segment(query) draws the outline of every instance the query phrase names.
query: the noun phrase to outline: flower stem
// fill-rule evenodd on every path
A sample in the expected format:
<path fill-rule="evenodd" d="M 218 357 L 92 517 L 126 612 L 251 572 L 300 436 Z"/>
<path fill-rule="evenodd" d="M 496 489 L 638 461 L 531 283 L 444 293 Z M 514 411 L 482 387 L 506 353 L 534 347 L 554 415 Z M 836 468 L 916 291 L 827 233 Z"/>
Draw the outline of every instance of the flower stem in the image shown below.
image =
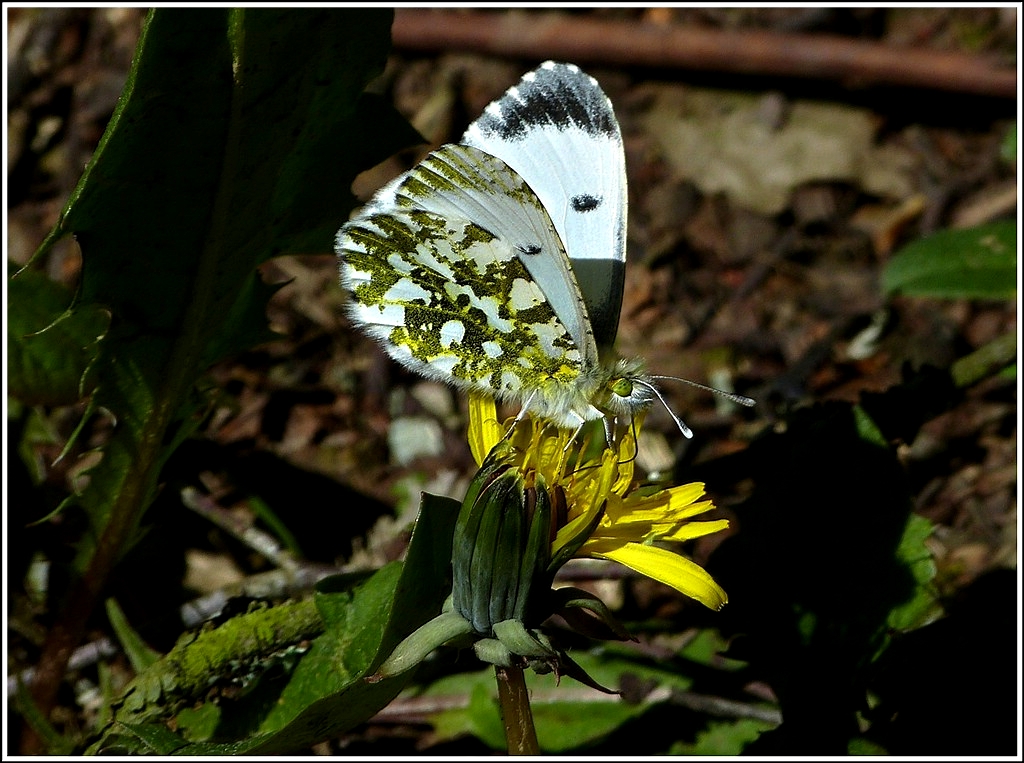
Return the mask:
<path fill-rule="evenodd" d="M 500 713 L 505 727 L 509 755 L 540 755 L 523 669 L 518 667 L 508 667 L 494 666 L 497 681 Z"/>

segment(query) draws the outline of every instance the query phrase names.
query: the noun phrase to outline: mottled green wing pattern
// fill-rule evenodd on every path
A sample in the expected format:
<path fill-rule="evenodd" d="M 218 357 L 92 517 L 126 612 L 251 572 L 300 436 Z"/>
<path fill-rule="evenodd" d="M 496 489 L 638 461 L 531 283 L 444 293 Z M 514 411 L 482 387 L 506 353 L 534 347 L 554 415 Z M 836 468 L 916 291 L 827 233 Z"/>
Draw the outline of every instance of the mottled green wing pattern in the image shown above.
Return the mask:
<path fill-rule="evenodd" d="M 562 241 L 547 210 L 534 191 L 519 174 L 501 159 L 477 148 L 461 145 L 446 145 L 434 152 L 407 174 L 395 191 L 395 205 L 400 209 L 419 209 L 445 217 L 463 218 L 497 235 L 509 244 L 536 283 L 542 286 L 544 295 L 582 354 L 585 365 L 597 365 L 597 349 L 584 300 Z"/>
<path fill-rule="evenodd" d="M 342 281 L 352 296 L 349 313 L 354 322 L 379 341 L 391 357 L 426 376 L 522 403 L 529 400 L 532 411 L 568 427 L 600 414 L 589 404 L 596 353 L 583 305 L 556 232 L 532 190 L 503 161 L 464 146 L 444 146 L 410 171 L 398 185 L 386 189 L 388 204 L 377 198 L 364 213 L 339 230 L 337 249 L 342 259 Z M 548 268 L 564 267 L 569 279 L 555 275 L 561 287 L 559 299 L 572 301 L 583 349 L 552 304 L 547 282 L 543 290 L 523 261 L 543 260 Z"/>

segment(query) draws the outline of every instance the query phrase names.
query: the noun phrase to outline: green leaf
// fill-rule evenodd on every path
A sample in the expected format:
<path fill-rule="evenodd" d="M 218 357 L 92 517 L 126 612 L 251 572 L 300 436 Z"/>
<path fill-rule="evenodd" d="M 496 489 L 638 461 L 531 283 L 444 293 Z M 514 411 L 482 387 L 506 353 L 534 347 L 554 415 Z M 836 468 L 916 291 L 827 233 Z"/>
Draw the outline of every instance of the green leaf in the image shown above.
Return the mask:
<path fill-rule="evenodd" d="M 547 753 L 556 754 L 595 744 L 628 721 L 645 713 L 652 706 L 648 703 L 630 704 L 614 697 L 602 702 L 581 702 L 559 701 L 534 705 L 534 719 L 540 748 Z"/>
<path fill-rule="evenodd" d="M 958 387 L 967 387 L 992 375 L 1012 379 L 1016 378 L 1016 360 L 1018 349 L 1017 332 L 1011 332 L 998 337 L 970 354 L 958 359 L 952 366 L 950 371 L 954 381 Z"/>
<path fill-rule="evenodd" d="M 105 313 L 97 307 L 69 310 L 73 294 L 41 272 L 25 268 L 15 274 L 15 266 L 8 262 L 7 336 L 8 340 L 8 393 L 23 403 L 45 405 L 69 405 L 75 403 L 88 391 L 84 379 L 87 369 L 97 356 L 99 340 L 107 330 L 108 319 Z"/>
<path fill-rule="evenodd" d="M 327 632 L 315 641 L 311 649 L 299 664 L 281 695 L 275 707 L 260 725 L 260 732 L 275 732 L 287 727 L 306 710 L 322 699 L 341 694 L 361 680 L 368 670 L 380 646 L 402 567 L 401 563 L 390 563 L 352 593 L 317 593 L 318 606 L 332 609 L 337 616 Z M 347 710 L 339 704 L 338 713 L 332 713 L 331 722 L 337 722 Z M 352 712 L 361 713 L 363 708 L 351 707 Z M 391 685 L 379 693 L 385 696 Z M 319 601 L 326 598 L 334 600 L 328 603 Z"/>
<path fill-rule="evenodd" d="M 186 743 L 182 738 L 162 725 L 158 724 L 120 724 L 121 735 L 113 742 L 114 747 L 100 750 L 98 754 L 125 754 L 117 749 L 117 745 L 124 745 L 128 754 L 142 754 L 169 755 L 177 753 Z"/>
<path fill-rule="evenodd" d="M 557 686 L 553 676 L 537 676 L 531 672 L 526 674 L 531 696 L 531 707 L 540 747 L 544 753 L 563 753 L 593 744 L 614 731 L 624 723 L 643 714 L 652 707 L 650 703 L 629 704 L 614 696 L 602 695 L 599 701 L 580 701 L 571 699 L 572 695 L 587 690 L 572 682 L 563 681 Z M 447 741 L 470 733 L 495 750 L 508 749 L 497 703 L 494 669 L 489 667 L 479 672 L 460 674 L 431 687 L 429 694 L 467 694 L 471 697 L 467 707 L 443 711 L 432 716 L 435 738 Z M 583 655 L 573 655 L 589 672 L 591 664 Z"/>
<path fill-rule="evenodd" d="M 60 238 L 73 233 L 82 251 L 82 275 L 75 303 L 82 309 L 103 309 L 112 319 L 100 345 L 90 410 L 108 410 L 117 423 L 83 492 L 70 498 L 84 509 L 90 523 L 74 564 L 88 578 L 82 592 L 98 591 L 113 567 L 136 538 L 142 516 L 156 495 L 162 466 L 177 446 L 199 426 L 210 400 L 198 383 L 211 362 L 271 338 L 264 309 L 273 289 L 261 282 L 256 267 L 279 253 L 331 251 L 334 234 L 354 202 L 348 187 L 356 173 L 419 138 L 388 104 L 363 92 L 367 82 L 384 70 L 392 12 L 366 8 L 160 9 L 148 13 L 122 96 L 95 153 L 56 224 L 35 255 L 40 257 Z M 166 693 L 195 691 L 195 671 L 174 670 L 139 692 L 142 709 L 158 711 Z M 218 658 L 243 645 L 224 646 L 230 627 L 186 652 Z M 146 725 L 120 720 L 118 732 L 139 738 Z M 256 642 L 256 651 L 273 643 Z"/>
<path fill-rule="evenodd" d="M 190 742 L 201 742 L 209 740 L 215 732 L 220 721 L 221 716 L 220 707 L 212 703 L 206 703 L 197 708 L 186 708 L 179 712 L 176 718 L 176 725 L 183 736 Z"/>
<path fill-rule="evenodd" d="M 279 541 L 293 554 L 300 558 L 304 556 L 298 542 L 286 525 L 277 515 L 266 501 L 257 496 L 249 496 L 248 505 L 253 511 L 256 517 L 264 522 Z"/>
<path fill-rule="evenodd" d="M 855 755 L 884 756 L 889 754 L 887 750 L 877 743 L 864 737 L 855 737 L 850 740 L 848 747 L 848 755 Z"/>
<path fill-rule="evenodd" d="M 883 271 L 882 285 L 885 292 L 900 292 L 908 295 L 950 298 L 1011 299 L 1016 297 L 1017 224 L 1012 221 L 999 221 L 969 229 L 942 231 L 913 242 L 895 253 Z"/>
<path fill-rule="evenodd" d="M 1008 164 L 1015 165 L 1018 151 L 1018 132 L 1017 123 L 1015 120 L 1007 130 L 1000 148 L 1000 157 Z"/>
<path fill-rule="evenodd" d="M 629 703 L 617 697 L 601 695 L 598 700 L 578 701 L 572 696 L 587 690 L 564 678 L 560 682 L 552 676 L 538 676 L 528 671 L 527 680 L 531 696 L 531 706 L 540 746 L 545 753 L 562 753 L 595 744 L 628 721 L 639 717 L 656 705 L 652 702 Z M 433 682 L 422 690 L 421 695 L 430 697 L 471 696 L 468 707 L 442 711 L 431 717 L 435 739 L 445 742 L 471 733 L 493 749 L 505 750 L 506 742 L 497 707 L 494 669 L 489 666 L 481 670 L 446 676 Z M 628 674 L 641 681 L 651 681 L 653 686 L 684 690 L 692 688 L 693 680 L 674 664 L 655 661 L 626 644 L 607 644 L 590 650 L 573 652 L 573 659 L 599 683 L 614 687 L 619 686 L 623 675 Z"/>
<path fill-rule="evenodd" d="M 196 700 L 216 681 L 230 679 L 241 667 L 251 665 L 289 646 L 314 637 L 323 631 L 324 625 L 316 609 L 310 601 L 288 602 L 275 607 L 263 607 L 232 618 L 216 628 L 206 628 L 196 633 L 184 633 L 169 653 L 138 674 L 126 688 L 116 709 L 115 718 L 121 726 L 166 719 L 182 705 Z"/>
<path fill-rule="evenodd" d="M 754 719 L 745 718 L 730 722 L 711 722 L 705 730 L 699 733 L 693 744 L 678 743 L 671 748 L 670 755 L 699 755 L 703 756 L 720 755 L 738 756 L 742 754 L 746 744 L 755 740 L 763 732 L 773 728 L 774 724 Z"/>
<path fill-rule="evenodd" d="M 717 631 L 710 629 L 703 629 L 695 637 L 687 642 L 679 652 L 680 657 L 691 661 L 699 665 L 713 667 L 718 670 L 734 672 L 743 668 L 744 664 L 739 661 L 729 659 L 723 656 L 724 652 L 728 649 L 728 643 Z"/>
<path fill-rule="evenodd" d="M 470 699 L 464 715 L 467 726 L 467 730 L 494 750 L 507 750 L 507 741 L 504 727 L 501 718 L 496 696 L 497 692 L 493 669 L 487 671 L 491 680 L 490 685 L 480 684 L 474 687 L 470 695 Z"/>
<path fill-rule="evenodd" d="M 106 600 L 106 611 L 112 627 L 135 672 L 141 672 L 156 662 L 160 657 L 160 653 L 150 648 L 128 622 L 123 612 L 115 599 L 111 598 Z"/>
<path fill-rule="evenodd" d="M 861 438 L 868 442 L 882 447 L 886 447 L 888 443 L 880 429 L 865 409 L 859 405 L 853 406 L 853 412 L 858 432 Z"/>
<path fill-rule="evenodd" d="M 173 450 L 200 425 L 210 399 L 197 385 L 209 364 L 271 337 L 265 314 L 266 301 L 275 289 L 261 282 L 256 266 L 282 252 L 331 251 L 334 231 L 343 223 L 354 200 L 348 188 L 354 175 L 415 138 L 414 132 L 375 98 L 362 95 L 367 82 L 384 70 L 392 12 L 382 9 L 160 8 L 147 15 L 123 93 L 95 153 L 54 227 L 36 253 L 41 257 L 59 238 L 74 233 L 82 254 L 82 275 L 76 299 L 77 311 L 105 311 L 111 318 L 92 371 L 97 382 L 89 411 L 108 410 L 117 423 L 83 491 L 64 502 L 82 506 L 90 523 L 73 565 L 89 578 L 88 590 L 99 590 L 113 566 L 136 539 L 141 518 L 158 491 L 160 470 Z"/>
<path fill-rule="evenodd" d="M 398 694 L 412 676 L 408 673 L 371 684 L 363 680 L 388 656 L 399 641 L 436 614 L 450 591 L 450 567 L 452 532 L 460 506 L 457 501 L 425 494 L 405 562 L 387 565 L 354 590 L 337 590 L 330 577 L 319 585 L 315 601 L 328 630 L 313 643 L 270 710 L 240 741 L 192 745 L 180 752 L 189 755 L 240 754 L 266 755 L 301 750 L 315 743 L 340 734 L 371 717 Z"/>
<path fill-rule="evenodd" d="M 928 519 L 916 514 L 910 514 L 896 553 L 896 556 L 910 572 L 916 583 L 916 587 L 911 598 L 890 610 L 887 620 L 889 627 L 897 631 L 905 631 L 922 626 L 941 613 L 941 609 L 929 587 L 936 574 L 936 565 L 932 554 L 926 545 L 927 538 L 934 532 L 934 527 Z"/>

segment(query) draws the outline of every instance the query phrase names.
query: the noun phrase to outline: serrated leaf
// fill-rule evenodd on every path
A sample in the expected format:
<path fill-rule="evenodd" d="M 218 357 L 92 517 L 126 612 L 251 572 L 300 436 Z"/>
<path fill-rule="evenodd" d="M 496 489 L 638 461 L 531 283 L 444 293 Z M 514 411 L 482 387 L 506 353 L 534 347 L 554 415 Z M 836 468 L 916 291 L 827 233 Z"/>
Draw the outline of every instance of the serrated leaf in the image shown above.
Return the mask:
<path fill-rule="evenodd" d="M 190 703 L 201 697 L 213 683 L 229 679 L 244 666 L 257 665 L 265 658 L 301 641 L 313 638 L 323 632 L 324 625 L 315 607 L 308 601 L 295 601 L 272 607 L 263 607 L 229 619 L 218 627 L 183 634 L 169 653 L 136 675 L 116 704 L 115 719 L 122 724 L 134 724 L 165 720 L 184 704 Z"/>
<path fill-rule="evenodd" d="M 882 287 L 887 292 L 898 292 L 909 295 L 950 298 L 1013 299 L 1016 294 L 1017 227 L 1014 221 L 999 221 L 969 229 L 942 231 L 913 242 L 894 254 L 882 273 Z"/>
<path fill-rule="evenodd" d="M 134 724 L 115 722 L 116 731 L 108 737 L 104 746 L 97 746 L 89 750 L 95 754 L 110 755 L 139 754 L 148 754 L 165 756 L 174 754 L 188 743 L 184 739 L 161 724 Z"/>
<path fill-rule="evenodd" d="M 222 342 L 242 304 L 254 300 L 254 265 L 285 250 L 304 251 L 293 242 L 303 241 L 315 251 L 330 251 L 334 232 L 354 202 L 348 187 L 355 173 L 378 160 L 415 134 L 382 116 L 376 103 L 364 115 L 362 90 L 368 80 L 382 68 L 391 13 L 370 9 L 159 9 L 148 16 L 123 96 L 95 155 L 44 248 L 66 233 L 75 232 L 83 252 L 82 301 L 103 303 L 137 330 L 177 333 L 196 303 L 209 320 L 198 326 L 199 340 Z"/>
<path fill-rule="evenodd" d="M 439 611 L 450 590 L 449 572 L 452 534 L 460 504 L 447 498 L 425 495 L 405 563 L 391 563 L 351 591 L 330 592 L 330 585 L 317 593 L 317 605 L 329 628 L 302 659 L 274 705 L 249 737 L 235 742 L 197 744 L 180 751 L 182 755 L 241 754 L 263 755 L 293 752 L 342 733 L 372 716 L 398 694 L 412 676 L 404 674 L 372 684 L 362 680 L 386 658 L 397 643 Z"/>
<path fill-rule="evenodd" d="M 737 756 L 741 755 L 746 744 L 754 740 L 763 732 L 773 728 L 776 724 L 754 719 L 745 718 L 730 722 L 711 722 L 705 730 L 699 733 L 696 739 L 692 744 L 678 743 L 672 747 L 669 754 L 680 755 L 696 755 L 705 756 L 718 755 Z"/>
<path fill-rule="evenodd" d="M 74 294 L 36 270 L 24 269 L 15 275 L 13 263 L 8 263 L 7 326 L 8 349 L 7 360 L 8 393 L 23 403 L 45 405 L 70 405 L 76 402 L 88 391 L 83 382 L 86 371 L 98 353 L 98 341 L 107 330 L 108 316 L 96 306 L 68 311 Z"/>
<path fill-rule="evenodd" d="M 43 255 L 59 238 L 73 233 L 82 251 L 82 275 L 76 299 L 79 309 L 103 309 L 111 314 L 110 328 L 99 345 L 91 410 L 108 410 L 117 423 L 83 491 L 67 501 L 82 506 L 90 523 L 73 565 L 90 582 L 79 589 L 80 617 L 59 633 L 73 634 L 82 628 L 94 594 L 135 539 L 141 518 L 157 493 L 161 468 L 174 449 L 200 425 L 209 399 L 197 386 L 209 363 L 269 338 L 264 308 L 273 288 L 262 283 L 255 267 L 275 255 L 304 245 L 329 252 L 334 230 L 345 220 L 353 199 L 347 187 L 358 170 L 372 165 L 415 135 L 392 111 L 383 115 L 378 102 L 361 96 L 366 83 L 384 69 L 392 13 L 384 9 L 160 8 L 147 14 L 126 85 L 102 139 L 58 221 L 36 254 Z"/>

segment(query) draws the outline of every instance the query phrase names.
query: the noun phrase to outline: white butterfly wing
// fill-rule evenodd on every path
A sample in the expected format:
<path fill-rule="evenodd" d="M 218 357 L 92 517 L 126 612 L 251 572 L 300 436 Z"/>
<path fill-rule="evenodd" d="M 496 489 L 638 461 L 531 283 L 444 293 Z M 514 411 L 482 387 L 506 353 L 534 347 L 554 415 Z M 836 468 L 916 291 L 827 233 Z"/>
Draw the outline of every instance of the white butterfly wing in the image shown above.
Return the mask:
<path fill-rule="evenodd" d="M 540 415 L 567 426 L 602 415 L 589 403 L 598 354 L 584 306 L 559 237 L 539 200 L 526 183 L 501 160 L 469 146 L 449 145 L 439 148 L 401 178 L 382 189 L 366 208 L 339 231 L 335 246 L 341 260 L 342 283 L 353 294 L 348 313 L 365 331 L 379 340 L 392 358 L 429 377 L 526 403 Z"/>
<path fill-rule="evenodd" d="M 627 192 L 624 154 L 620 129 L 609 100 L 595 80 L 575 66 L 548 61 L 526 75 L 500 99 L 492 103 L 467 130 L 461 141 L 502 159 L 529 184 L 547 210 L 569 256 L 589 314 L 597 344 L 604 346 L 614 342 L 621 307 L 625 259 Z M 557 312 L 560 300 L 553 300 Z"/>
<path fill-rule="evenodd" d="M 411 171 L 395 191 L 396 204 L 400 207 L 420 209 L 439 215 L 464 218 L 510 243 L 536 283 L 540 285 L 556 314 L 565 325 L 589 367 L 597 364 L 597 349 L 583 297 L 573 274 L 561 239 L 553 227 L 551 218 L 531 187 L 501 159 L 470 146 L 449 144 L 432 153 Z"/>

